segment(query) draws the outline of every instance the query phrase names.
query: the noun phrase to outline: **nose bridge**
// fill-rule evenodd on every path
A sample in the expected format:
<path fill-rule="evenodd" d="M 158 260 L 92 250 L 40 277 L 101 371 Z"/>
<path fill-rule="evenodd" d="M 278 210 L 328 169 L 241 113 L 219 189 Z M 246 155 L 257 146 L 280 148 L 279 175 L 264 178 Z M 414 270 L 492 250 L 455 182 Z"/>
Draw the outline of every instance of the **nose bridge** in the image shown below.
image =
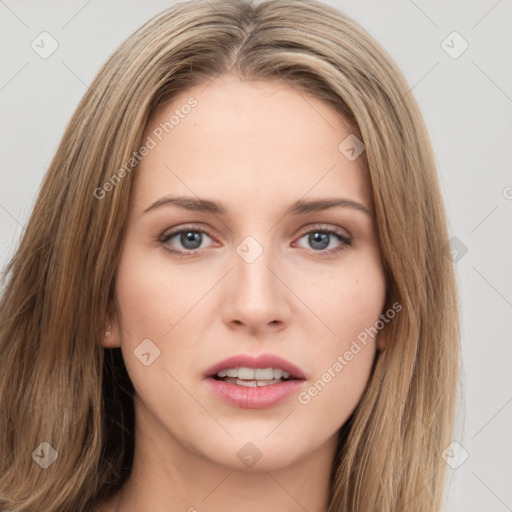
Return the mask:
<path fill-rule="evenodd" d="M 252 327 L 262 326 L 275 321 L 283 320 L 286 301 L 285 294 L 285 288 L 278 278 L 274 274 L 276 265 L 275 250 L 269 246 L 271 237 L 266 237 L 261 242 L 254 236 L 247 236 L 235 249 L 236 253 L 234 269 L 232 276 L 232 284 L 227 302 L 226 312 L 228 321 L 246 324 Z M 260 235 L 260 239 L 264 237 Z"/>
<path fill-rule="evenodd" d="M 236 264 L 235 277 L 240 286 L 241 291 L 249 298 L 259 299 L 263 296 L 271 295 L 272 289 L 275 288 L 275 276 L 270 272 L 269 267 L 272 268 L 272 259 L 275 263 L 274 251 L 269 245 L 269 236 L 263 240 L 261 235 L 257 238 L 249 234 L 236 248 L 237 257 Z"/>

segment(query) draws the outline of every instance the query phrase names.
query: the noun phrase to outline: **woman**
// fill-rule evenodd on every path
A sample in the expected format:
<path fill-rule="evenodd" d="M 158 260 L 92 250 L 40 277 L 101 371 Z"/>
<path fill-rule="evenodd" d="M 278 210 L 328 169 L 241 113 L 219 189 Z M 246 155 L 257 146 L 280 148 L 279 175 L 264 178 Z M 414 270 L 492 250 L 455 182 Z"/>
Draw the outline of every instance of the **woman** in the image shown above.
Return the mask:
<path fill-rule="evenodd" d="M 0 349 L 5 368 L 0 377 L 0 508 L 21 511 L 260 510 L 363 511 L 434 511 L 442 507 L 445 463 L 440 455 L 451 441 L 458 362 L 458 318 L 454 274 L 447 252 L 447 227 L 431 147 L 419 110 L 401 74 L 378 44 L 350 19 L 329 6 L 311 0 L 263 2 L 255 6 L 243 1 L 194 1 L 178 4 L 146 23 L 112 54 L 77 107 L 47 174 L 21 244 L 10 264 L 0 312 Z"/>

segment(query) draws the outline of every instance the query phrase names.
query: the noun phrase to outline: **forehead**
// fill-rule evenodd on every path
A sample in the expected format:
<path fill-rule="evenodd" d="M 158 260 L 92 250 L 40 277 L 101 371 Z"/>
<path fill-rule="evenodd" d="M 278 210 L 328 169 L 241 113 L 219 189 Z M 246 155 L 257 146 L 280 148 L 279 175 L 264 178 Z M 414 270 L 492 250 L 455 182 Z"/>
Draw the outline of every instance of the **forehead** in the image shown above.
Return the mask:
<path fill-rule="evenodd" d="M 300 198 L 348 196 L 352 199 L 368 203 L 366 174 L 358 159 L 350 161 L 340 149 L 340 145 L 352 133 L 343 118 L 328 104 L 278 81 L 243 81 L 229 77 L 221 77 L 209 84 L 200 84 L 181 93 L 159 107 L 153 114 L 144 131 L 143 142 L 151 139 L 155 145 L 144 157 L 137 168 L 134 195 L 134 205 L 137 210 L 143 210 L 149 202 L 169 193 L 219 199 L 223 202 L 269 209 L 274 204 L 290 203 Z"/>

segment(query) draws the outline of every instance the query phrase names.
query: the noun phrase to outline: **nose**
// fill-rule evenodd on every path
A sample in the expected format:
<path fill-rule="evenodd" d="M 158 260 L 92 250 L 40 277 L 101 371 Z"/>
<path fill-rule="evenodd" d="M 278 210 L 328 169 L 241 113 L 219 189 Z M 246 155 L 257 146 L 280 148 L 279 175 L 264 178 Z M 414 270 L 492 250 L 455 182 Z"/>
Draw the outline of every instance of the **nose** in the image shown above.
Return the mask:
<path fill-rule="evenodd" d="M 262 331 L 275 331 L 283 329 L 288 322 L 289 316 L 289 301 L 291 293 L 284 283 L 283 277 L 270 250 L 262 247 L 263 251 L 255 260 L 245 259 L 238 254 L 234 254 L 234 268 L 229 274 L 225 289 L 224 302 L 222 309 L 223 320 L 231 328 L 246 329 L 253 334 Z"/>

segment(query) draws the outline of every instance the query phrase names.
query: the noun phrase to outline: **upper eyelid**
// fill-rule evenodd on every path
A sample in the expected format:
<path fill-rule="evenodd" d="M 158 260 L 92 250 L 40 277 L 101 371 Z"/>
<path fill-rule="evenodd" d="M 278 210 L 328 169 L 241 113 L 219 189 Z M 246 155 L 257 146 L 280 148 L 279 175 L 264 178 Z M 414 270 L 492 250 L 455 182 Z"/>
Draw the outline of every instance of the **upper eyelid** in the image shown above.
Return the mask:
<path fill-rule="evenodd" d="M 179 233 L 187 230 L 191 231 L 202 232 L 206 234 L 211 237 L 209 228 L 204 228 L 198 225 L 191 224 L 189 225 L 185 224 L 185 225 L 174 228 L 169 228 L 162 232 L 162 237 L 166 236 Z M 346 228 L 325 223 L 313 223 L 312 225 L 306 226 L 302 232 L 307 233 L 312 230 L 318 229 L 319 230 L 343 230 L 349 232 Z M 351 238 L 350 233 L 347 237 Z"/>

